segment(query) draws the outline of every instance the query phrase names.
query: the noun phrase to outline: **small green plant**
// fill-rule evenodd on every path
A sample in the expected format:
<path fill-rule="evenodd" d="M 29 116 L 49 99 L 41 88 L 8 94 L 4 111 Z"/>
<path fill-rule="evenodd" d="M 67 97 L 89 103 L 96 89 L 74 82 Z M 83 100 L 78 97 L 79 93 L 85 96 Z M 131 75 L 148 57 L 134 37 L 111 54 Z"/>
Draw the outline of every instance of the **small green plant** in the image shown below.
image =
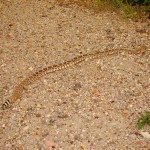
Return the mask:
<path fill-rule="evenodd" d="M 139 14 L 142 10 L 143 12 L 146 11 L 150 11 L 150 0 L 91 0 L 94 8 L 96 9 L 103 10 L 106 8 L 112 8 L 114 10 L 119 10 L 124 17 L 129 17 L 133 18 L 134 17 L 138 14 L 138 10 L 139 10 L 142 8 L 139 6 L 144 6 L 145 9 L 143 9 L 139 12 Z"/>
<path fill-rule="evenodd" d="M 142 129 L 142 127 L 146 124 L 150 124 L 150 112 L 145 112 L 147 113 L 143 113 L 141 114 L 139 119 L 138 120 L 138 124 L 137 122 L 138 129 Z"/>
<path fill-rule="evenodd" d="M 120 0 L 112 0 L 112 2 L 114 6 L 115 7 L 119 7 L 117 8 L 121 10 L 125 13 L 123 15 L 127 17 L 128 16 L 133 17 L 135 15 L 132 5 L 131 7 L 131 3 L 130 5 L 127 0 L 126 1 Z"/>
<path fill-rule="evenodd" d="M 149 0 L 126 0 L 127 1 L 132 4 L 145 4 L 143 5 L 148 4 L 150 3 L 150 1 Z M 125 1 L 125 0 L 124 0 L 124 1 Z"/>

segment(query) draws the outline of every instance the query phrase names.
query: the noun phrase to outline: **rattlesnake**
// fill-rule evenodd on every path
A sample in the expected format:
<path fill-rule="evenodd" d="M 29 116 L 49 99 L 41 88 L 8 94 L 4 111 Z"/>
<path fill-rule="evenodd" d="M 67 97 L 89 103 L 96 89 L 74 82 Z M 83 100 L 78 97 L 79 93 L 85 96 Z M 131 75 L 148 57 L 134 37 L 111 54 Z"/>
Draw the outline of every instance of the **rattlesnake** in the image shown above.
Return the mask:
<path fill-rule="evenodd" d="M 63 63 L 57 64 L 59 65 L 54 65 L 46 67 L 34 73 L 26 78 L 14 88 L 14 90 L 12 94 L 2 105 L 2 109 L 5 109 L 10 107 L 12 103 L 13 103 L 18 99 L 20 98 L 24 88 L 32 83 L 36 80 L 40 78 L 42 76 L 46 74 L 55 72 L 72 66 L 74 65 L 82 62 L 85 61 L 97 58 L 100 58 L 108 56 L 120 54 L 124 53 L 129 54 L 136 54 L 143 53 L 145 52 L 147 48 L 146 46 L 143 46 L 136 50 L 134 50 L 118 49 L 103 51 L 104 52 L 98 51 L 96 51 L 92 53 L 84 54 L 80 56 L 78 56 L 72 59 L 73 60 L 66 61 Z"/>

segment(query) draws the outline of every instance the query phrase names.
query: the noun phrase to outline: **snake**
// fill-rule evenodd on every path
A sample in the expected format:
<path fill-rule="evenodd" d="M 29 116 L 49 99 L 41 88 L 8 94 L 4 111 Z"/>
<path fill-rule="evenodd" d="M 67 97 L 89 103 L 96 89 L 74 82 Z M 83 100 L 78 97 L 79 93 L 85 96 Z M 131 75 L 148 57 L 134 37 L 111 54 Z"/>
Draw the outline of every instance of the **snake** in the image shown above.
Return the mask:
<path fill-rule="evenodd" d="M 140 48 L 135 50 L 121 49 L 116 49 L 101 51 L 95 51 L 91 53 L 83 54 L 73 58 L 73 59 L 66 61 L 62 62 L 64 63 L 57 64 L 40 69 L 28 76 L 18 84 L 15 87 L 12 93 L 9 98 L 6 99 L 2 105 L 2 109 L 4 110 L 11 107 L 13 103 L 15 103 L 21 96 L 24 89 L 25 88 L 29 85 L 33 83 L 37 80 L 43 76 L 47 74 L 56 72 L 57 71 L 62 70 L 80 63 L 86 61 L 94 59 L 101 58 L 114 55 L 125 54 L 136 54 L 136 55 L 141 53 L 145 53 L 145 52 L 147 48 L 146 46 L 141 46 Z"/>

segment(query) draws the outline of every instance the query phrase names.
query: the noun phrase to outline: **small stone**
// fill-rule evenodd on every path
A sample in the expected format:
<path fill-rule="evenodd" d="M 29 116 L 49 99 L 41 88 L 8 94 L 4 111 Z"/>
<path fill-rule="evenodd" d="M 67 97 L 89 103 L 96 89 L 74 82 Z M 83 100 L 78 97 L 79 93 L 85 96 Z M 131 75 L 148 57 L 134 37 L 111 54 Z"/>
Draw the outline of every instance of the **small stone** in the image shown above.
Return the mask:
<path fill-rule="evenodd" d="M 137 29 L 136 31 L 140 33 L 146 33 L 146 30 L 144 29 Z"/>
<path fill-rule="evenodd" d="M 73 90 L 78 91 L 82 86 L 80 82 L 76 83 L 75 83 L 73 87 Z"/>
<path fill-rule="evenodd" d="M 92 91 L 92 94 L 96 94 L 97 93 L 97 89 L 94 88 Z"/>
<path fill-rule="evenodd" d="M 26 126 L 22 129 L 25 131 L 27 131 L 29 128 L 29 126 Z"/>
<path fill-rule="evenodd" d="M 31 71 L 33 71 L 33 67 L 31 67 L 27 68 Z"/>
<path fill-rule="evenodd" d="M 13 38 L 13 33 L 11 31 L 9 34 L 8 32 L 8 37 L 11 38 Z"/>
<path fill-rule="evenodd" d="M 39 108 L 41 108 L 41 104 L 38 103 L 36 107 Z"/>
<path fill-rule="evenodd" d="M 80 145 L 81 149 L 85 150 L 86 148 L 87 147 L 83 144 Z"/>
<path fill-rule="evenodd" d="M 105 112 L 105 115 L 108 116 L 108 112 Z"/>
<path fill-rule="evenodd" d="M 4 124 L 2 126 L 4 129 L 6 125 Z"/>
<path fill-rule="evenodd" d="M 0 128 L 0 134 L 4 133 L 3 132 L 2 128 L 1 130 Z"/>
<path fill-rule="evenodd" d="M 45 146 L 48 147 L 55 148 L 56 147 L 56 143 L 52 142 L 54 141 L 48 140 L 46 141 L 45 142 Z"/>
<path fill-rule="evenodd" d="M 122 112 L 126 115 L 129 113 L 128 110 L 125 110 Z"/>
<path fill-rule="evenodd" d="M 139 146 L 140 145 L 142 144 L 142 140 L 141 142 L 140 140 L 136 142 Z"/>
<path fill-rule="evenodd" d="M 41 117 L 41 114 L 36 114 L 36 117 Z"/>

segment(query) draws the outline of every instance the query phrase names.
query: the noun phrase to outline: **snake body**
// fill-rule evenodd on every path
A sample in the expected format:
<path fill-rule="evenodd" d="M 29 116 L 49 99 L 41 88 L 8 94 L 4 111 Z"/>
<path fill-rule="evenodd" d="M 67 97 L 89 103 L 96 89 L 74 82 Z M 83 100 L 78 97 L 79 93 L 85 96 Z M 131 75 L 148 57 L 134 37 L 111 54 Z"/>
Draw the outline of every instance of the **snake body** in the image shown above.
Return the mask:
<path fill-rule="evenodd" d="M 137 54 L 145 52 L 146 48 L 145 46 L 143 47 L 138 48 L 140 49 L 134 50 L 118 49 L 103 51 L 104 52 L 98 51 L 96 51 L 92 53 L 84 54 L 80 56 L 78 56 L 68 61 L 66 61 L 57 65 L 55 65 L 49 66 L 37 71 L 26 78 L 20 83 L 15 87 L 11 95 L 2 105 L 2 109 L 5 109 L 10 107 L 11 105 L 12 104 L 20 98 L 24 88 L 25 87 L 31 84 L 42 76 L 51 73 L 53 73 L 60 70 L 65 69 L 69 67 L 73 66 L 82 62 L 85 61 L 93 59 L 100 58 L 108 56 L 115 55 L 123 53 L 128 54 Z"/>

